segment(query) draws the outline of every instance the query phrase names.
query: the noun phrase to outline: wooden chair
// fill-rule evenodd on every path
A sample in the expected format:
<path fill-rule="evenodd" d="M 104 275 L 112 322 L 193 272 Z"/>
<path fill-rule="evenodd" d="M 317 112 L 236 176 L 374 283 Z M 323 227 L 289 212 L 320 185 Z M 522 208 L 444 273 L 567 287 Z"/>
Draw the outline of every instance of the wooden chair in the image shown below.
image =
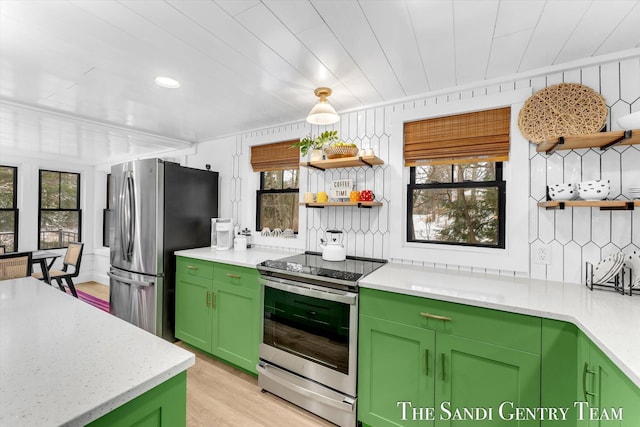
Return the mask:
<path fill-rule="evenodd" d="M 31 275 L 31 252 L 14 252 L 16 253 L 0 254 L 0 280 L 4 280 L 17 278 L 28 277 Z"/>
<path fill-rule="evenodd" d="M 71 292 L 74 297 L 78 297 L 72 278 L 77 277 L 79 274 L 84 243 L 74 242 L 70 242 L 67 249 L 63 262 L 63 270 L 50 270 L 49 275 L 52 280 L 55 279 L 58 285 L 63 292 L 66 292 L 64 288 L 63 280 L 65 281 Z M 38 272 L 31 275 L 40 280 L 44 280 L 43 272 Z M 69 266 L 73 266 L 73 271 L 69 271 Z"/>

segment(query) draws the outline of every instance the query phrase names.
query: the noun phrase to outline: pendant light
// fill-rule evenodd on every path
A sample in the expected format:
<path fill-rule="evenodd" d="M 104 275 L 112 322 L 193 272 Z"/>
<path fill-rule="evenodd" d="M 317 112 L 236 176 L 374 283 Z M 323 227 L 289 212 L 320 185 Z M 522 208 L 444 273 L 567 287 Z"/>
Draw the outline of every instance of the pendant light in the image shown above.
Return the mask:
<path fill-rule="evenodd" d="M 327 98 L 332 92 L 330 88 L 320 87 L 313 92 L 320 98 L 311 110 L 306 119 L 307 122 L 318 125 L 326 125 L 338 122 L 340 118 L 333 107 L 328 102 Z"/>

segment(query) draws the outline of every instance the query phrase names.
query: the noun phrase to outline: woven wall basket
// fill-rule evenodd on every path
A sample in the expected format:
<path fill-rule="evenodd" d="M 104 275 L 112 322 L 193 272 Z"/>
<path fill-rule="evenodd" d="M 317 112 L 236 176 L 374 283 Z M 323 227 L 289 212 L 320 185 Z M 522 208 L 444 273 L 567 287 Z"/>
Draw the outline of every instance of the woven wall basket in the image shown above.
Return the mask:
<path fill-rule="evenodd" d="M 528 140 L 537 144 L 563 136 L 586 134 L 600 131 L 605 124 L 608 112 L 608 108 L 603 97 L 592 89 L 586 86 L 575 83 L 563 83 L 551 86 L 537 92 L 528 99 L 519 113 L 518 122 L 519 129 Z"/>

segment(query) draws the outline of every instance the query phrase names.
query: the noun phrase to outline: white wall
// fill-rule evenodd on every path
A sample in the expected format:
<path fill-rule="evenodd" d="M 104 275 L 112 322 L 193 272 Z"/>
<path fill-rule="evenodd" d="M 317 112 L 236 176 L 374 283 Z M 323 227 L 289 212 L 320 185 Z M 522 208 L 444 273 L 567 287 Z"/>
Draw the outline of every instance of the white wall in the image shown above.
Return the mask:
<path fill-rule="evenodd" d="M 38 196 L 39 170 L 43 169 L 79 173 L 81 185 L 80 201 L 82 212 L 82 240 L 85 244 L 81 264 L 81 273 L 77 281 L 92 280 L 94 267 L 94 257 L 96 245 L 101 245 L 101 237 L 97 241 L 96 232 L 97 219 L 95 213 L 95 205 L 100 195 L 95 192 L 95 178 L 94 167 L 77 164 L 58 159 L 23 157 L 17 156 L 3 155 L 1 161 L 2 165 L 16 166 L 18 170 L 17 206 L 19 210 L 18 251 L 32 251 L 38 249 Z M 62 258 L 58 258 L 53 268 L 62 268 Z M 53 250 L 64 255 L 65 249 Z"/>
<path fill-rule="evenodd" d="M 587 85 L 603 95 L 610 109 L 608 129 L 617 129 L 616 118 L 640 108 L 640 55 L 610 60 L 606 62 L 542 71 L 425 95 L 420 98 L 399 101 L 342 113 L 340 123 L 326 128 L 338 130 L 341 138 L 364 148 L 372 148 L 387 164 L 372 169 L 354 168 L 322 172 L 301 168 L 301 192 L 327 190 L 332 179 L 354 178 L 358 189 L 371 188 L 384 207 L 369 209 L 347 208 L 301 209 L 298 240 L 255 237 L 260 245 L 270 247 L 316 250 L 323 230 L 333 228 L 346 230 L 348 254 L 388 258 L 398 262 L 580 283 L 585 261 L 596 262 L 609 252 L 638 250 L 640 246 L 640 211 L 601 211 L 595 208 L 567 209 L 563 211 L 547 211 L 536 206 L 537 202 L 543 200 L 547 183 L 603 178 L 612 180 L 612 198 L 626 199 L 628 187 L 640 185 L 640 146 L 615 147 L 604 152 L 591 149 L 560 151 L 550 156 L 536 153 L 534 145 L 517 139 L 511 143 L 527 144 L 530 174 L 526 184 L 520 184 L 518 190 L 528 195 L 528 246 L 535 251 L 541 244 L 551 249 L 551 265 L 535 264 L 530 257 L 525 268 L 488 268 L 471 265 L 461 256 L 456 261 L 438 262 L 430 260 L 427 249 L 417 248 L 418 256 L 394 251 L 391 232 L 404 224 L 404 215 L 397 215 L 393 205 L 401 200 L 406 187 L 396 177 L 403 176 L 402 165 L 388 163 L 402 142 L 397 130 L 399 113 L 425 111 L 427 115 L 439 108 L 455 111 L 457 104 L 464 110 L 465 101 L 480 100 L 512 94 L 524 88 L 533 92 L 559 82 L 577 82 Z M 230 217 L 240 225 L 255 229 L 255 191 L 258 185 L 258 174 L 252 172 L 250 166 L 250 146 L 284 140 L 324 131 L 325 127 L 313 127 L 302 121 L 247 132 L 198 144 L 196 148 L 168 154 L 183 165 L 202 168 L 207 164 L 220 173 L 220 217 Z M 2 155 L 1 163 L 18 166 L 19 170 L 20 250 L 37 249 L 37 203 L 38 169 L 45 168 L 81 173 L 84 253 L 81 280 L 94 280 L 107 284 L 108 249 L 102 247 L 102 211 L 105 207 L 105 183 L 110 164 L 90 167 L 47 158 L 37 159 Z"/>
<path fill-rule="evenodd" d="M 352 255 L 382 257 L 400 262 L 498 274 L 522 276 L 579 283 L 583 275 L 585 261 L 595 262 L 612 251 L 631 251 L 640 248 L 640 214 L 638 210 L 617 212 L 603 211 L 593 208 L 570 208 L 563 211 L 547 211 L 536 206 L 537 202 L 543 200 L 547 183 L 607 178 L 612 180 L 612 198 L 626 199 L 625 188 L 640 184 L 640 148 L 636 146 L 615 147 L 605 152 L 592 149 L 560 151 L 550 156 L 535 153 L 535 147 L 518 134 L 513 135 L 512 144 L 527 144 L 530 171 L 519 184 L 517 190 L 528 196 L 528 238 L 529 250 L 545 244 L 551 251 L 551 265 L 535 264 L 528 253 L 526 265 L 513 268 L 480 267 L 462 255 L 446 262 L 429 260 L 428 249 L 416 248 L 418 255 L 407 255 L 406 251 L 394 251 L 390 233 L 403 227 L 404 217 L 391 208 L 403 197 L 406 187 L 393 176 L 402 176 L 401 165 L 389 163 L 402 140 L 398 133 L 398 112 L 425 111 L 447 108 L 453 113 L 466 100 L 480 100 L 484 98 L 507 96 L 523 89 L 534 92 L 559 82 L 575 82 L 585 84 L 603 95 L 610 109 L 607 125 L 609 129 L 617 129 L 616 118 L 640 109 L 640 55 L 619 59 L 608 59 L 607 62 L 531 73 L 485 84 L 426 95 L 421 98 L 357 110 L 341 114 L 341 121 L 328 129 L 337 129 L 341 138 L 364 148 L 371 147 L 387 164 L 372 169 L 355 168 L 322 172 L 302 168 L 301 192 L 327 190 L 332 179 L 352 178 L 356 180 L 358 189 L 371 188 L 384 206 L 376 209 L 339 208 L 307 209 L 301 215 L 299 240 L 294 244 L 283 239 L 262 239 L 263 246 L 284 247 L 298 246 L 310 250 L 316 250 L 323 230 L 334 227 L 345 230 L 348 253 Z M 221 194 L 221 200 L 231 206 L 231 217 L 243 226 L 255 227 L 255 192 L 258 177 L 250 170 L 248 150 L 251 145 L 280 141 L 306 135 L 311 129 L 315 135 L 325 129 L 300 122 L 256 130 L 225 139 L 201 144 L 202 149 L 217 150 L 216 155 L 227 156 L 220 162 L 232 165 L 231 194 Z M 197 164 L 205 151 L 200 151 L 188 160 Z M 221 144 L 233 149 L 221 149 Z M 519 227 L 526 227 L 527 219 Z"/>

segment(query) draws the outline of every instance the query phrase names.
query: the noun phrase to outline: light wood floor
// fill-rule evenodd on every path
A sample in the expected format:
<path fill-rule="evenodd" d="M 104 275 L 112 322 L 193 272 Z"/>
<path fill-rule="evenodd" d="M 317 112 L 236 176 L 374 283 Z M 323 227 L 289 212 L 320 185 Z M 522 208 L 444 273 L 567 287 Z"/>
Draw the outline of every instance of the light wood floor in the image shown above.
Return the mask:
<path fill-rule="evenodd" d="M 196 354 L 196 364 L 187 371 L 187 427 L 231 426 L 254 427 L 275 427 L 290 426 L 303 427 L 330 426 L 334 425 L 292 404 L 269 393 L 262 393 L 256 378 L 225 364 L 178 341 L 178 345 Z"/>
<path fill-rule="evenodd" d="M 75 288 L 100 299 L 105 301 L 109 301 L 109 287 L 105 285 L 94 282 L 84 282 L 80 283 L 74 284 Z"/>
<path fill-rule="evenodd" d="M 335 425 L 269 393 L 262 393 L 256 378 L 232 367 L 181 342 L 175 344 L 196 354 L 196 362 L 187 372 L 187 427 L 278 427 L 287 426 L 306 427 L 333 426 Z M 76 283 L 76 288 L 94 296 L 109 301 L 109 287 L 94 282 Z"/>

